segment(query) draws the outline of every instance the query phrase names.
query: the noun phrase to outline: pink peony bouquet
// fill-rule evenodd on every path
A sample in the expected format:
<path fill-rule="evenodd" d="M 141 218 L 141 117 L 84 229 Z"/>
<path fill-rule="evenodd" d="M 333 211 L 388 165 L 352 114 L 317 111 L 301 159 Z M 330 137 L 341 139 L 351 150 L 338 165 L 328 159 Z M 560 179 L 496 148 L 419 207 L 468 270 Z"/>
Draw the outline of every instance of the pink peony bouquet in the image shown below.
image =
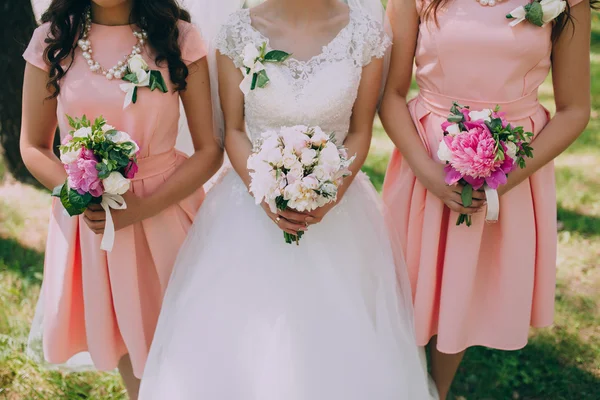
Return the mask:
<path fill-rule="evenodd" d="M 440 160 L 446 163 L 445 171 L 446 175 L 445 180 L 448 185 L 463 184 L 462 201 L 465 207 L 471 206 L 473 201 L 473 190 L 485 189 L 488 199 L 488 221 L 496 221 L 497 217 L 499 204 L 496 191 L 499 186 L 507 183 L 507 175 L 518 167 L 525 168 L 525 158 L 533 158 L 533 150 L 529 144 L 533 136 L 532 132 L 525 132 L 523 127 L 513 127 L 505 120 L 505 113 L 500 112 L 500 108 L 471 111 L 469 107 L 463 106 L 455 102 L 447 121 L 442 124 L 444 136 L 440 143 L 437 155 Z M 462 214 L 458 218 L 457 225 L 465 224 L 471 226 L 471 216 Z"/>
<path fill-rule="evenodd" d="M 102 249 L 111 251 L 114 238 L 114 228 L 110 214 L 110 208 L 117 209 L 125 209 L 126 205 L 122 197 L 130 188 L 130 181 L 138 171 L 137 161 L 138 145 L 127 133 L 119 131 L 107 124 L 103 117 L 96 119 L 93 123 L 84 116 L 80 120 L 67 117 L 73 130 L 64 138 L 60 147 L 60 158 L 67 172 L 67 179 L 65 183 L 55 188 L 52 195 L 59 198 L 69 216 L 81 215 L 90 204 L 100 204 L 105 210 L 107 214 L 105 233 L 103 240 Z"/>
<path fill-rule="evenodd" d="M 289 208 L 301 212 L 311 211 L 337 200 L 338 189 L 344 178 L 352 174 L 348 168 L 355 158 L 348 159 L 347 151 L 336 144 L 334 135 L 325 133 L 318 127 L 294 126 L 282 128 L 278 131 L 268 131 L 262 134 L 262 138 L 248 160 L 248 168 L 252 179 L 250 189 L 258 205 L 266 201 L 273 213 Z M 298 243 L 304 232 L 298 232 L 296 236 L 284 232 L 285 243 Z"/>

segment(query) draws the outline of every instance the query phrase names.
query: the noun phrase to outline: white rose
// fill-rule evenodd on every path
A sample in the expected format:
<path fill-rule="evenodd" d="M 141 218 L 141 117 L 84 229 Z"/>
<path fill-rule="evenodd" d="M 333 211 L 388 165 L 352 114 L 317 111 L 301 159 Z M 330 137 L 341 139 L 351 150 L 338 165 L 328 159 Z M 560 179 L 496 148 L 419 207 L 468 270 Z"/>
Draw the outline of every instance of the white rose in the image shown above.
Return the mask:
<path fill-rule="evenodd" d="M 460 133 L 460 128 L 458 124 L 453 124 L 449 126 L 448 126 L 446 130 L 447 133 L 453 136 L 454 136 Z"/>
<path fill-rule="evenodd" d="M 253 68 L 256 62 L 257 58 L 259 58 L 260 54 L 259 50 L 252 43 L 248 43 L 245 47 L 243 51 L 243 63 L 245 67 L 249 68 Z"/>
<path fill-rule="evenodd" d="M 336 167 L 340 165 L 341 160 L 339 151 L 336 146 L 332 142 L 328 142 L 320 154 L 320 158 L 322 162 L 331 166 Z"/>
<path fill-rule="evenodd" d="M 552 21 L 565 11 L 566 7 L 566 1 L 558 0 L 543 0 L 540 2 L 543 11 L 543 15 L 542 19 L 544 24 Z"/>
<path fill-rule="evenodd" d="M 281 152 L 279 148 L 274 148 L 270 150 L 269 151 L 267 155 L 267 162 L 277 167 L 282 167 L 283 165 L 283 157 Z"/>
<path fill-rule="evenodd" d="M 472 121 L 484 120 L 485 121 L 491 121 L 491 117 L 492 111 L 491 109 L 484 109 L 480 111 L 472 111 L 469 113 L 469 117 L 470 117 Z"/>
<path fill-rule="evenodd" d="M 298 163 L 298 159 L 295 154 L 290 151 L 286 150 L 283 154 L 283 164 L 286 169 L 291 169 Z"/>
<path fill-rule="evenodd" d="M 78 158 L 81 152 L 81 148 L 78 148 L 78 149 L 70 151 L 63 153 L 61 150 L 61 154 L 60 159 L 63 164 L 70 164 L 76 161 Z"/>
<path fill-rule="evenodd" d="M 148 65 L 140 54 L 138 54 L 132 57 L 131 57 L 128 63 L 129 70 L 133 73 L 138 74 L 138 72 L 142 71 L 143 72 L 148 70 Z"/>
<path fill-rule="evenodd" d="M 317 189 L 319 185 L 319 181 L 318 180 L 315 176 L 311 174 L 303 178 L 303 182 L 304 186 L 308 189 L 315 190 Z"/>
<path fill-rule="evenodd" d="M 437 153 L 437 155 L 440 160 L 441 161 L 446 162 L 450 162 L 452 159 L 452 153 L 451 151 L 444 140 L 443 139 L 440 143 Z"/>
<path fill-rule="evenodd" d="M 108 132 L 112 130 L 115 130 L 115 127 L 111 125 L 107 124 L 106 124 L 102 126 L 102 132 L 104 133 Z"/>
<path fill-rule="evenodd" d="M 80 138 L 85 138 L 89 137 L 92 133 L 92 131 L 91 127 L 84 127 L 77 130 L 73 133 L 73 137 Z"/>
<path fill-rule="evenodd" d="M 507 148 L 506 155 L 508 155 L 511 159 L 516 160 L 516 156 L 518 149 L 517 145 L 515 143 L 511 142 L 507 142 L 505 143 Z"/>
<path fill-rule="evenodd" d="M 330 179 L 330 175 L 327 173 L 326 169 L 322 166 L 317 166 L 313 171 L 314 176 L 320 181 L 324 181 Z"/>
<path fill-rule="evenodd" d="M 329 141 L 329 136 L 323 132 L 320 128 L 315 128 L 315 132 L 310 141 L 315 146 L 319 146 L 319 147 L 323 145 Z"/>
<path fill-rule="evenodd" d="M 306 148 L 302 151 L 301 156 L 301 161 L 303 165 L 310 165 L 314 163 L 317 153 L 315 150 Z"/>
<path fill-rule="evenodd" d="M 139 146 L 137 144 L 131 137 L 128 133 L 120 131 L 117 131 L 112 134 L 107 136 L 109 140 L 110 140 L 114 143 L 119 144 L 130 142 L 133 146 L 133 147 L 129 155 L 132 156 L 136 154 L 139 150 Z"/>
<path fill-rule="evenodd" d="M 122 195 L 128 191 L 130 187 L 130 182 L 128 179 L 124 178 L 122 174 L 118 172 L 114 171 L 105 179 L 102 182 L 106 193 L 118 195 Z"/>

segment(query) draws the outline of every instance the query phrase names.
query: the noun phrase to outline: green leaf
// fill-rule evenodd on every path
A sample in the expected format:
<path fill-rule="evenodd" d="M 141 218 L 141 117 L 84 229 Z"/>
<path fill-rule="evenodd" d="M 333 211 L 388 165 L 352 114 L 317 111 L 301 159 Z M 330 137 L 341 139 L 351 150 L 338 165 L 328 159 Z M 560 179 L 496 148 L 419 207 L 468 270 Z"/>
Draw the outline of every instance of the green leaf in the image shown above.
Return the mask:
<path fill-rule="evenodd" d="M 257 84 L 258 76 L 258 74 L 254 72 L 251 85 L 250 89 L 251 91 L 255 89 Z"/>
<path fill-rule="evenodd" d="M 104 163 L 98 163 L 96 164 L 96 168 L 98 171 L 98 177 L 101 179 L 105 179 L 109 176 L 111 171 L 108 165 Z"/>
<path fill-rule="evenodd" d="M 74 129 L 79 129 L 76 127 L 77 123 L 76 122 L 71 116 L 67 115 L 66 116 L 69 122 L 69 125 Z"/>
<path fill-rule="evenodd" d="M 285 200 L 283 196 L 278 196 L 276 199 L 276 207 L 280 210 L 286 210 L 288 205 L 288 200 Z"/>
<path fill-rule="evenodd" d="M 85 210 L 92 198 L 91 194 L 87 193 L 83 194 L 79 194 L 76 190 L 70 189 L 68 194 L 69 198 L 69 203 L 76 209 Z"/>
<path fill-rule="evenodd" d="M 168 92 L 168 88 L 160 71 L 154 70 L 150 71 L 151 76 L 150 80 L 151 84 L 151 90 L 158 88 L 161 92 L 166 93 Z"/>
<path fill-rule="evenodd" d="M 136 74 L 131 73 L 126 75 L 122 78 L 122 79 L 129 82 L 136 84 L 138 83 L 138 79 Z"/>
<path fill-rule="evenodd" d="M 138 87 L 135 87 L 133 90 L 132 103 L 134 103 L 134 105 L 137 101 L 137 95 Z"/>
<path fill-rule="evenodd" d="M 538 1 L 533 1 L 535 2 L 530 3 L 527 11 L 526 12 L 526 19 L 535 25 L 539 26 L 543 26 L 543 9 L 541 5 Z"/>
<path fill-rule="evenodd" d="M 470 184 L 466 184 L 463 189 L 461 195 L 462 202 L 464 207 L 469 207 L 472 205 L 473 201 L 473 188 Z"/>
<path fill-rule="evenodd" d="M 453 123 L 458 123 L 463 121 L 464 117 L 461 112 L 460 116 L 459 114 L 452 114 L 448 116 L 447 121 Z"/>
<path fill-rule="evenodd" d="M 80 215 L 85 211 L 85 207 L 83 208 L 78 208 L 71 204 L 70 199 L 70 192 L 72 191 L 65 183 L 61 190 L 60 196 L 61 202 L 70 216 Z"/>
<path fill-rule="evenodd" d="M 268 84 L 270 80 L 267 75 L 266 70 L 261 70 L 257 75 L 257 79 L 256 84 L 259 88 L 263 88 Z"/>
<path fill-rule="evenodd" d="M 264 60 L 265 62 L 269 62 L 280 63 L 285 61 L 292 55 L 288 53 L 283 51 L 278 50 L 274 50 L 269 52 L 264 56 Z"/>

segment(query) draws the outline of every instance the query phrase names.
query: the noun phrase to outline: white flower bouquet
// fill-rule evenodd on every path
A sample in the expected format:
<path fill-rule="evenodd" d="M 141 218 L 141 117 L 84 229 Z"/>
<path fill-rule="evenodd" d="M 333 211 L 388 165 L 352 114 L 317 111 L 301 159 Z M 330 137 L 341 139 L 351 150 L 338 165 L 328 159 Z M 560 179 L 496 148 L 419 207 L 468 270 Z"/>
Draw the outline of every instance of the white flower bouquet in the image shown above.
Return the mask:
<path fill-rule="evenodd" d="M 345 177 L 351 175 L 349 168 L 355 157 L 349 159 L 346 149 L 337 145 L 333 134 L 325 134 L 320 127 L 294 126 L 292 127 L 283 127 L 278 131 L 265 131 L 247 163 L 251 178 L 250 190 L 258 204 L 266 202 L 273 213 L 289 208 L 299 212 L 309 212 L 337 200 L 338 190 Z M 303 232 L 293 235 L 284 232 L 285 243 L 299 242 Z"/>

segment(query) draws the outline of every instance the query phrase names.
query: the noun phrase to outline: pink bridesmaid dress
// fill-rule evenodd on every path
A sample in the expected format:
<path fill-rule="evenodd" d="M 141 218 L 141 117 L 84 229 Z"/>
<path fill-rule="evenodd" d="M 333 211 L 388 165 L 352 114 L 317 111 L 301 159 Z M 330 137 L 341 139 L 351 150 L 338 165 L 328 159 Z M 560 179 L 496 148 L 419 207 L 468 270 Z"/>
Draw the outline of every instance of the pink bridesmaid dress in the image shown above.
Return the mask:
<path fill-rule="evenodd" d="M 419 182 L 399 151 L 395 150 L 390 161 L 384 186 L 384 200 L 390 211 L 392 222 L 399 231 L 410 274 L 413 291 L 418 345 L 426 345 L 434 335 L 438 335 L 438 349 L 445 353 L 456 353 L 476 344 L 508 351 L 526 346 L 529 326 L 544 327 L 553 323 L 557 242 L 556 205 L 554 168 L 550 163 L 501 198 L 501 215 L 497 224 L 485 224 L 485 213 L 474 214 L 472 227 L 454 225 L 458 216 Z M 525 21 L 512 28 L 505 16 L 517 7 L 526 4 L 528 0 L 508 0 L 487 8 L 472 0 L 451 0 L 438 14 L 439 28 L 433 22 L 420 24 L 416 56 L 416 77 L 420 92 L 408 105 L 413 122 L 430 157 L 435 159 L 442 132 L 440 126 L 448 114 L 453 100 L 476 110 L 500 105 L 513 125 L 521 126 L 537 135 L 549 121 L 549 112 L 538 102 L 538 89 L 547 76 L 551 65 L 551 24 L 539 27 Z M 570 0 L 572 7 L 582 0 Z M 421 13 L 425 4 L 417 4 Z"/>
<path fill-rule="evenodd" d="M 166 287 L 179 249 L 204 198 L 204 191 L 200 189 L 192 196 L 154 216 L 117 232 L 113 251 L 109 253 L 100 250 L 101 237 L 94 234 L 80 217 L 69 218 L 56 198 L 53 203 L 47 242 L 42 295 L 38 309 L 43 315 L 43 353 L 47 362 L 62 365 L 78 353 L 88 352 L 97 369 L 113 370 L 123 355 L 130 354 L 136 377 L 141 377 L 153 336 Z M 140 146 L 139 171 L 132 183 L 132 191 L 139 197 L 149 196 L 160 187 L 186 158 L 175 149 L 180 112 L 178 91 L 174 93 L 166 62 L 160 67 L 155 64 L 153 51 L 147 46 L 142 55 L 150 68 L 160 70 L 169 88 L 169 93 L 139 89 L 137 103 L 123 109 L 124 95 L 119 86 L 123 81 L 111 80 L 90 71 L 80 49 L 76 49 L 72 66 L 60 83 L 61 91 L 58 99 L 57 116 L 62 137 L 70 130 L 66 116 L 80 117 L 85 114 L 91 119 L 103 115 L 111 125 L 130 134 Z M 94 57 L 102 66 L 113 66 L 127 54 L 136 43 L 132 26 L 106 26 L 93 24 L 90 35 L 94 48 Z M 191 24 L 179 21 L 180 43 L 183 59 L 187 65 L 204 57 L 206 50 L 199 33 Z M 29 63 L 46 71 L 50 68 L 43 62 L 44 41 L 49 31 L 49 24 L 44 24 L 36 30 L 24 56 Z"/>

